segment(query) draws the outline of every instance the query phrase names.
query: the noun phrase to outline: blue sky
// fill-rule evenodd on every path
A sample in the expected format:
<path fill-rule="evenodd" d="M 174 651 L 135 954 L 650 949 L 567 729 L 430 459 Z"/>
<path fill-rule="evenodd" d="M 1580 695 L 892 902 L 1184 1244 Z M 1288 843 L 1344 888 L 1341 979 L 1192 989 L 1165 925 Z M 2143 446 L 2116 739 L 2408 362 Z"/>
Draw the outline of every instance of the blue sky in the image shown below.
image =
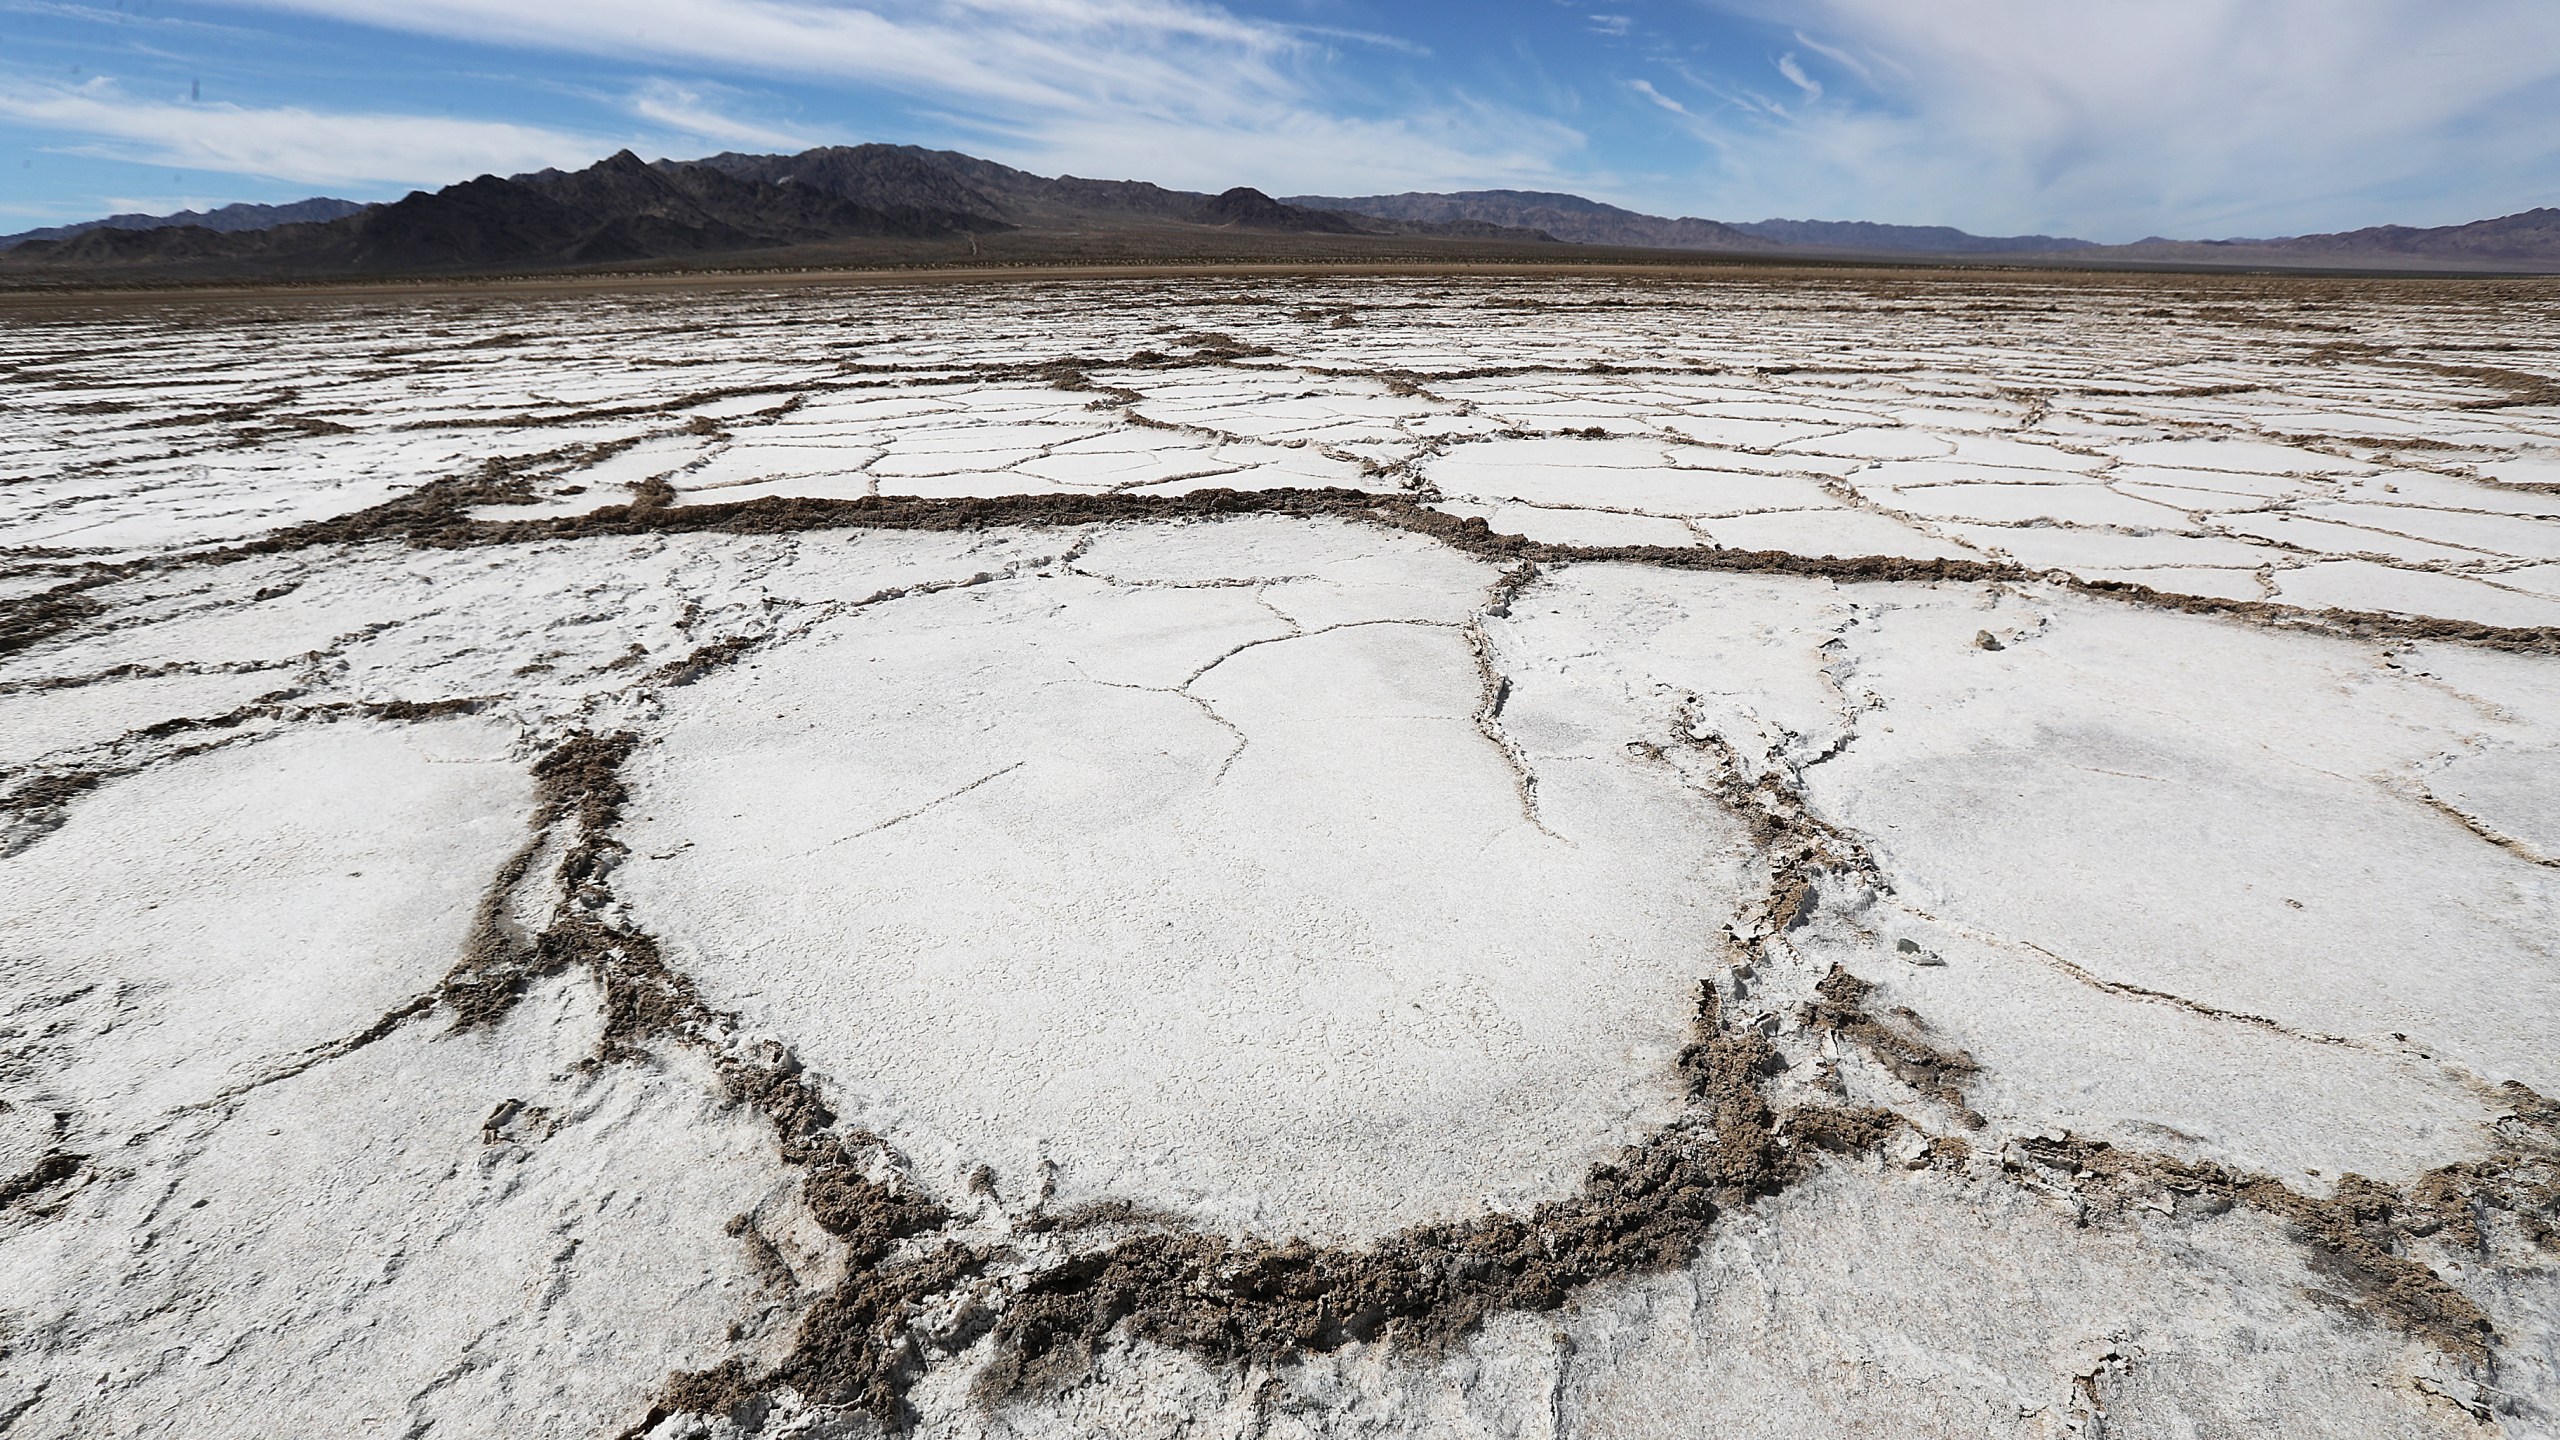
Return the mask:
<path fill-rule="evenodd" d="M 2560 202 L 2560 0 L 1418 0 L 458 0 L 0 1 L 0 231 L 103 214 L 331 194 L 375 200 L 480 174 L 585 163 L 626 145 L 652 158 L 878 140 L 961 149 L 1035 169 L 1212 189 L 1249 183 L 1276 194 L 1503 187 L 1569 190 L 1669 215 L 1870 219 L 2100 238 L 2285 234 L 2382 222 L 2447 223 Z"/>

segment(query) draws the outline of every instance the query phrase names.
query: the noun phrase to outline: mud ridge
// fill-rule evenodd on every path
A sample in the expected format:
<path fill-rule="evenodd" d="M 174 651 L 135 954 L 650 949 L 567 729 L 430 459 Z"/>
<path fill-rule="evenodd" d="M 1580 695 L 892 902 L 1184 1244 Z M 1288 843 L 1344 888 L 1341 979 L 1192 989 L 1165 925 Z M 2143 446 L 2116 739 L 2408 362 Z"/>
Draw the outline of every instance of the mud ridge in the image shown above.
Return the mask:
<path fill-rule="evenodd" d="M 923 1308 L 984 1268 L 991 1252 L 947 1243 L 914 1260 L 895 1257 L 903 1241 L 948 1227 L 953 1217 L 904 1178 L 904 1161 L 874 1135 L 830 1130 L 836 1119 L 794 1057 L 779 1046 L 735 1044 L 736 1019 L 704 1003 L 692 981 L 668 965 L 653 937 L 609 919 L 611 871 L 625 850 L 613 833 L 630 796 L 620 773 L 642 742 L 636 734 L 581 732 L 564 739 L 534 764 L 538 794 L 527 841 L 503 864 L 486 891 L 464 956 L 436 997 L 459 1029 L 489 1025 L 504 1019 L 536 977 L 582 970 L 604 991 L 605 1026 L 594 1060 L 603 1063 L 644 1059 L 652 1043 L 686 1044 L 707 1054 L 731 1102 L 761 1112 L 773 1126 L 780 1159 L 803 1170 L 800 1197 L 817 1223 L 844 1245 L 848 1278 L 808 1308 L 789 1366 L 776 1374 L 750 1375 L 740 1361 L 672 1379 L 636 1435 L 676 1412 L 760 1414 L 757 1401 L 781 1382 L 893 1419 L 923 1362 L 912 1332 Z M 558 891 L 549 925 L 530 942 L 510 933 L 504 916 L 537 860 L 564 830 L 551 880 Z"/>
<path fill-rule="evenodd" d="M 2378 1317 L 2486 1374 L 2494 1374 L 2494 1328 L 2481 1308 L 2415 1253 L 2418 1242 L 2431 1238 L 2476 1260 L 2490 1254 L 2489 1214 L 2513 1217 L 2532 1247 L 2560 1254 L 2560 1152 L 2548 1132 L 2530 1142 L 2510 1128 L 2496 1155 L 2430 1170 L 2405 1191 L 2355 1174 L 2341 1176 L 2328 1199 L 2306 1195 L 2269 1176 L 2114 1146 L 2074 1135 L 2015 1140 L 2002 1168 L 2072 1196 L 2088 1217 L 2117 1219 L 2144 1208 L 2186 1219 L 2205 1218 L 2243 1206 L 2280 1221 Z"/>
<path fill-rule="evenodd" d="M 495 544 L 654 532 L 772 534 L 828 528 L 964 531 L 1011 526 L 1048 527 L 1265 515 L 1377 523 L 1427 536 L 1480 559 L 1554 566 L 1578 563 L 1618 563 L 1681 571 L 1791 575 L 1847 582 L 1947 583 L 2045 581 L 2086 594 L 2182 613 L 2219 615 L 2258 623 L 2318 626 L 2359 638 L 2444 641 L 2533 653 L 2560 653 L 2560 627 L 2504 627 L 2471 622 L 2186 595 L 2124 581 L 2083 579 L 2006 562 L 1890 556 L 1809 556 L 1788 552 L 1695 547 L 1563 545 L 1496 532 L 1480 517 L 1455 517 L 1405 495 L 1333 488 L 1209 490 L 1178 495 L 1074 494 L 945 499 L 881 496 L 836 500 L 774 498 L 680 507 L 641 505 L 603 508 L 580 516 L 513 522 L 465 522 L 442 531 L 459 544 Z"/>
<path fill-rule="evenodd" d="M 1534 561 L 1520 561 L 1500 570 L 1484 601 L 1469 618 L 1463 630 L 1479 677 L 1478 702 L 1472 717 L 1476 729 L 1503 757 L 1510 772 L 1524 821 L 1544 835 L 1562 839 L 1544 824 L 1539 811 L 1537 775 L 1526 752 L 1510 734 L 1500 718 L 1512 692 L 1510 679 L 1500 668 L 1484 621 L 1508 616 L 1513 603 L 1538 580 L 1540 572 Z"/>
<path fill-rule="evenodd" d="M 76 1177 L 88 1163 L 89 1156 L 58 1150 L 49 1150 L 29 1169 L 0 1183 L 0 1208 L 10 1207 Z"/>
<path fill-rule="evenodd" d="M 1907 1007 L 1896 1007 L 1891 1021 L 1875 1017 L 1865 1006 L 1876 986 L 1851 974 L 1835 963 L 1826 977 L 1816 985 L 1816 998 L 1805 1003 L 1802 1019 L 1808 1027 L 1859 1045 L 1905 1084 L 1951 1108 L 1969 1128 L 1981 1128 L 1986 1121 L 1967 1102 L 1966 1089 L 1981 1067 L 1963 1050 L 1940 1045 L 1925 1038 L 1926 1023 Z"/>
<path fill-rule="evenodd" d="M 1363 1251 L 1192 1234 L 1143 1235 L 1064 1263 L 1026 1283 L 993 1328 L 999 1357 L 979 1378 L 980 1394 L 993 1401 L 1082 1379 L 1101 1345 L 1116 1333 L 1185 1351 L 1222 1365 L 1277 1364 L 1356 1342 L 1378 1341 L 1426 1352 L 1447 1347 L 1497 1313 L 1556 1310 L 1577 1291 L 1601 1280 L 1684 1265 L 1722 1212 L 1786 1188 L 1809 1172 L 1809 1161 L 1783 1141 L 1764 1086 L 1779 1065 L 1767 1036 L 1724 1025 L 1715 987 L 1702 983 L 1692 1039 L 1678 1061 L 1693 1111 L 1589 1174 L 1577 1194 L 1540 1204 L 1531 1214 L 1414 1226 Z M 1862 1127 L 1808 1124 L 1826 1134 L 1864 1135 Z"/>
<path fill-rule="evenodd" d="M 0 656 L 13 653 L 70 630 L 107 608 L 84 592 L 122 577 L 121 572 L 109 567 L 30 595 L 0 602 Z"/>
<path fill-rule="evenodd" d="M 540 504 L 532 479 L 547 468 L 576 468 L 639 442 L 636 437 L 486 461 L 472 474 L 439 480 L 363 511 L 281 530 L 255 541 L 198 552 L 97 565 L 79 579 L 0 605 L 0 655 L 71 632 L 107 608 L 85 592 L 137 574 L 331 546 L 387 541 L 440 549 L 657 534 L 781 535 L 829 528 L 961 532 L 1010 527 L 1051 528 L 1264 515 L 1380 524 L 1429 537 L 1471 556 L 1501 565 L 1632 564 L 1679 571 L 1789 575 L 1851 583 L 2045 582 L 2091 596 L 2177 612 L 2326 630 L 2359 639 L 2441 641 L 2516 652 L 2560 654 L 2560 626 L 2522 627 L 2181 594 L 2126 581 L 2094 580 L 2004 562 L 1874 555 L 1847 557 L 1705 547 L 1565 545 L 1494 532 L 1483 518 L 1450 516 L 1411 495 L 1336 488 L 1205 489 L 1167 497 L 1120 492 L 940 498 L 881 496 L 835 499 L 776 497 L 681 506 L 665 482 L 641 485 L 631 502 L 572 515 L 513 521 L 476 519 L 477 507 Z"/>

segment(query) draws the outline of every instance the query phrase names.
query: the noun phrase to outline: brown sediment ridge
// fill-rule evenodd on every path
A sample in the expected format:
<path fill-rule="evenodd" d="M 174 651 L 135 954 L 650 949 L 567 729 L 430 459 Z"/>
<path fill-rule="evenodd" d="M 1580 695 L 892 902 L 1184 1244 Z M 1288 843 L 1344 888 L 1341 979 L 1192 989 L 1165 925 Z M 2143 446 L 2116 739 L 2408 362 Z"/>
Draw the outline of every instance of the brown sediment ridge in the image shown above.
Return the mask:
<path fill-rule="evenodd" d="M 2405 1190 L 2355 1174 L 2342 1175 L 2330 1197 L 2308 1196 L 2273 1178 L 2215 1164 L 2129 1150 L 2079 1136 L 2029 1137 L 2014 1142 L 2002 1168 L 2059 1187 L 2108 1218 L 2121 1219 L 2148 1198 L 2165 1197 L 2153 1206 L 2188 1220 L 2246 1207 L 2281 1222 L 2318 1262 L 2393 1325 L 2476 1367 L 2493 1368 L 2495 1330 L 2480 1307 L 2414 1253 L 2420 1241 L 2431 1240 L 2457 1256 L 2477 1262 L 2491 1254 L 2493 1217 L 2511 1219 L 2530 1246 L 2560 1256 L 2560 1124 L 2552 1102 L 2514 1081 L 2504 1087 L 2513 1110 L 2497 1128 L 2501 1141 L 2492 1156 L 2431 1169 Z"/>
<path fill-rule="evenodd" d="M 1752 777 L 1731 743 L 1708 731 L 1684 708 L 1674 728 L 1679 741 L 1716 761 L 1716 784 L 1723 806 L 1749 827 L 1755 848 L 1771 862 L 1772 874 L 1759 910 L 1738 937 L 1743 974 L 1767 960 L 1770 942 L 1810 920 L 1826 881 L 1883 892 L 1890 889 L 1872 858 L 1857 840 L 1814 814 L 1799 786 L 1774 769 Z M 1985 1123 L 1967 1101 L 1966 1090 L 1980 1067 L 1967 1053 L 1926 1038 L 1927 1023 L 1906 1007 L 1881 1020 L 1865 1004 L 1876 988 L 1834 964 L 1801 1011 L 1804 1025 L 1860 1047 L 1905 1086 L 1946 1106 L 1969 1129 Z M 1825 1061 L 1820 1084 L 1838 1091 L 1836 1063 Z"/>
<path fill-rule="evenodd" d="M 1722 1212 L 1783 1190 L 1809 1172 L 1812 1163 L 1783 1139 L 1786 1123 L 1771 1109 L 1765 1084 L 1779 1066 L 1772 1042 L 1756 1031 L 1726 1026 L 1714 985 L 1703 982 L 1690 1041 L 1676 1063 L 1691 1106 L 1686 1114 L 1588 1175 L 1578 1193 L 1540 1205 L 1530 1214 L 1415 1226 L 1362 1251 L 1181 1233 L 1142 1235 L 1067 1261 L 1032 1279 L 1015 1295 L 994 1327 L 999 1358 L 978 1381 L 989 1397 L 1055 1386 L 1087 1375 L 1098 1347 L 1115 1334 L 1176 1348 L 1221 1364 L 1276 1363 L 1373 1339 L 1425 1351 L 1447 1345 L 1498 1312 L 1551 1310 L 1597 1281 L 1686 1264 Z M 1827 1136 L 1850 1128 L 1815 1125 Z"/>
<path fill-rule="evenodd" d="M 33 1166 L 20 1174 L 0 1180 L 0 1209 L 31 1198 L 76 1176 L 88 1162 L 88 1156 L 56 1149 L 47 1151 Z"/>
<path fill-rule="evenodd" d="M 1493 531 L 1482 518 L 1454 516 L 1404 495 L 1335 488 L 1200 491 L 1177 496 L 1049 495 L 955 499 L 883 496 L 836 500 L 771 498 L 695 506 L 639 503 L 550 520 L 467 522 L 466 533 L 441 532 L 424 543 L 499 544 L 605 535 L 703 532 L 770 534 L 832 528 L 957 531 L 1019 526 L 1032 528 L 1255 515 L 1340 519 L 1384 524 L 1433 538 L 1479 558 L 1553 567 L 1577 563 L 1619 563 L 1685 571 L 1792 575 L 1855 582 L 2048 582 L 2081 593 L 2185 613 L 2218 615 L 2261 623 L 2317 626 L 2362 638 L 2449 641 L 2507 650 L 2560 654 L 2560 626 L 2504 627 L 2473 622 L 2188 595 L 2127 582 L 2085 579 L 2005 562 L 1890 556 L 1809 556 L 1787 551 L 1638 545 L 1598 546 L 1556 544 Z"/>
<path fill-rule="evenodd" d="M 26 648 L 58 635 L 103 612 L 105 607 L 84 592 L 121 577 L 121 573 L 98 573 L 51 587 L 37 593 L 0 602 L 0 656 Z"/>
<path fill-rule="evenodd" d="M 394 521 L 412 543 L 474 545 L 652 533 L 780 534 L 831 528 L 937 531 L 1053 527 L 1260 515 L 1333 519 L 1382 524 L 1430 537 L 1479 558 L 1552 567 L 1580 563 L 1619 563 L 1685 571 L 1792 575 L 1852 582 L 2046 582 L 2082 593 L 2185 613 L 2217 615 L 2259 623 L 2319 626 L 2361 638 L 2447 641 L 2505 650 L 2560 654 L 2560 626 L 2504 627 L 2473 622 L 2188 595 L 2122 581 L 2090 580 L 2005 562 L 1890 556 L 1810 556 L 1784 551 L 1638 545 L 1592 546 L 1549 543 L 1494 531 L 1482 518 L 1453 516 L 1406 495 L 1327 487 L 1243 491 L 1211 489 L 1173 496 L 1114 494 L 946 498 L 880 496 L 845 499 L 766 498 L 722 504 L 676 506 L 663 494 L 577 516 L 520 521 L 474 521 L 457 515 L 443 526 L 416 524 L 407 512 Z"/>
<path fill-rule="evenodd" d="M 1891 556 L 1807 556 L 1795 552 L 1696 547 L 1566 545 L 1495 532 L 1480 518 L 1451 516 L 1407 495 L 1337 488 L 1205 489 L 1180 495 L 1054 494 L 959 498 L 875 496 L 846 499 L 780 498 L 679 506 L 662 484 L 632 501 L 574 515 L 521 520 L 475 519 L 472 508 L 538 503 L 528 475 L 544 467 L 585 462 L 587 446 L 536 455 L 489 461 L 474 475 L 435 482 L 376 507 L 233 546 L 103 566 L 37 595 L 0 603 L 0 654 L 72 631 L 108 608 L 85 593 L 131 575 L 184 566 L 223 563 L 329 545 L 396 541 L 424 548 L 454 548 L 658 534 L 785 534 L 827 529 L 958 531 L 1180 521 L 1258 515 L 1382 524 L 1432 538 L 1481 559 L 1556 567 L 1579 563 L 1633 564 L 1680 571 L 1792 575 L 1857 583 L 2038 582 L 2157 609 L 2322 630 L 2365 639 L 2450 642 L 2517 652 L 2560 653 L 2560 626 L 2508 627 L 2456 620 L 2190 595 L 2122 581 L 2095 580 L 2003 562 Z"/>
<path fill-rule="evenodd" d="M 1906 1085 L 1950 1107 L 1970 1127 L 1979 1128 L 1986 1122 L 1967 1102 L 1967 1087 L 1980 1068 L 1971 1056 L 1956 1048 L 1938 1044 L 1925 1037 L 1926 1022 L 1907 1007 L 1897 1007 L 1890 1021 L 1869 1012 L 1865 1003 L 1876 987 L 1835 964 L 1816 988 L 1816 998 L 1806 1004 L 1803 1018 L 1809 1027 L 1834 1034 L 1863 1048 Z"/>

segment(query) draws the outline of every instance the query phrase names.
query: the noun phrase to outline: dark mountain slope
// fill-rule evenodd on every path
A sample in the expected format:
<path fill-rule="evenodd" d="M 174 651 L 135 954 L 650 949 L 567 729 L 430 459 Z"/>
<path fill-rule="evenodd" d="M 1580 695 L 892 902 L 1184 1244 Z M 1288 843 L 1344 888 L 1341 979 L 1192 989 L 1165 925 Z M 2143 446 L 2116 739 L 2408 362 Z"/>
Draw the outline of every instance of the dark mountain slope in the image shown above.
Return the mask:
<path fill-rule="evenodd" d="M 1243 186 L 1215 196 L 1169 189 L 1146 182 L 1090 180 L 1072 176 L 1048 178 L 956 152 L 886 145 L 823 148 L 789 156 L 721 154 L 690 164 L 739 178 L 807 187 L 871 207 L 934 207 L 986 217 L 989 226 L 1072 227 L 1136 219 L 1186 225 L 1234 226 L 1280 232 L 1355 234 L 1401 233 L 1396 229 L 1280 202 Z"/>
<path fill-rule="evenodd" d="M 914 206 L 987 217 L 980 229 L 1002 226 L 1049 230 L 1116 229 L 1131 225 L 1208 226 L 1293 234 L 1414 235 L 1544 244 L 1556 238 L 1538 231 L 1468 219 L 1432 222 L 1346 214 L 1279 201 L 1246 186 L 1213 195 L 1169 189 L 1149 182 L 1042 176 L 957 152 L 875 144 L 817 149 L 794 155 L 720 154 L 690 164 L 737 177 L 812 188 L 872 207 Z"/>
<path fill-rule="evenodd" d="M 1308 233 L 1349 234 L 1375 233 L 1340 213 L 1286 205 L 1251 187 L 1235 187 L 1213 198 L 1202 208 L 1202 219 L 1208 223 L 1252 229 Z"/>
<path fill-rule="evenodd" d="M 738 179 L 707 168 L 651 166 L 626 151 L 578 172 L 549 171 L 507 179 L 488 176 L 367 209 L 335 221 L 228 235 L 193 226 L 141 231 L 95 230 L 68 240 L 28 242 L 0 258 L 12 265 L 233 263 L 242 267 L 303 273 L 371 273 L 555 266 L 710 255 L 852 238 L 929 238 L 1004 226 L 983 216 L 908 205 L 867 207 L 808 187 Z"/>
<path fill-rule="evenodd" d="M 1008 186 L 984 184 L 990 176 L 1014 177 L 1026 182 L 1053 183 L 954 152 L 933 152 L 916 147 L 872 144 L 819 148 L 792 155 L 720 154 L 689 162 L 660 162 L 663 168 L 706 169 L 740 180 L 801 187 L 875 209 L 911 209 L 972 218 L 981 229 L 1019 222 L 1000 192 Z"/>
<path fill-rule="evenodd" d="M 871 144 L 817 149 L 794 155 L 720 154 L 690 164 L 744 179 L 805 186 L 867 206 L 932 205 L 984 217 L 988 222 L 1021 225 L 1072 223 L 1103 217 L 1136 216 L 1187 223 L 1201 223 L 1209 196 L 1169 190 L 1144 182 L 1082 180 L 1072 176 L 1050 179 L 956 152 L 924 150 L 918 147 Z"/>

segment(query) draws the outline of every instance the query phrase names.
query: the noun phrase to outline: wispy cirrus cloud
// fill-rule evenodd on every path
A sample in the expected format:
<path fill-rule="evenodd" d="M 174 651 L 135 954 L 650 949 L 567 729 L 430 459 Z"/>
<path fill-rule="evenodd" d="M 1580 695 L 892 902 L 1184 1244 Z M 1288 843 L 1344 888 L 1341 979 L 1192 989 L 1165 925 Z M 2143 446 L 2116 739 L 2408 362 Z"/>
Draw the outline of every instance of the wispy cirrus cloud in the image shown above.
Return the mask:
<path fill-rule="evenodd" d="M 728 145 L 793 152 L 824 142 L 812 131 L 770 123 L 738 112 L 741 98 L 733 88 L 701 82 L 683 83 L 663 78 L 650 78 L 629 96 L 630 113 L 669 134 Z"/>
<path fill-rule="evenodd" d="M 1443 88 L 1406 88 L 1391 109 L 1338 79 L 1341 46 L 1422 59 L 1427 48 L 1392 36 L 1250 18 L 1199 0 L 556 0 L 533 7 L 510 0 L 240 0 L 250 7 L 477 44 L 525 47 L 678 71 L 811 82 L 902 97 L 935 128 L 1018 164 L 1214 188 L 1242 182 L 1280 189 L 1360 184 L 1440 185 L 1555 178 L 1584 137 L 1562 121 Z M 661 81 L 645 88 L 633 109 L 652 122 L 725 143 L 786 145 L 818 138 L 793 129 L 725 118 L 696 82 Z"/>
<path fill-rule="evenodd" d="M 108 80 L 95 79 L 72 87 L 0 80 L 0 117 L 61 133 L 70 145 L 115 158 L 184 169 L 211 170 L 316 184 L 443 183 L 481 173 L 513 173 L 594 159 L 600 137 L 514 123 L 412 114 L 324 112 L 293 106 L 255 108 L 228 104 L 185 104 L 135 97 Z"/>
<path fill-rule="evenodd" d="M 1318 48 L 1318 42 L 1289 28 L 1178 0 L 882 0 L 870 5 L 795 0 L 551 0 L 532 6 L 512 0 L 248 0 L 256 7 L 476 43 L 534 47 L 583 55 L 766 75 L 814 77 L 936 101 L 992 107 L 992 118 L 1147 110 L 1206 119 L 1243 114 L 1302 92 L 1283 62 Z"/>
<path fill-rule="evenodd" d="M 1640 77 L 1627 81 L 1628 88 L 1660 108 L 1683 117 L 1689 117 L 1693 114 L 1689 108 L 1661 91 L 1649 82 Z"/>
<path fill-rule="evenodd" d="M 1776 62 L 1776 67 L 1782 76 L 1801 91 L 1809 102 L 1822 99 L 1823 89 L 1820 83 L 1811 78 L 1800 65 L 1795 54 L 1790 52 L 1780 56 Z"/>

